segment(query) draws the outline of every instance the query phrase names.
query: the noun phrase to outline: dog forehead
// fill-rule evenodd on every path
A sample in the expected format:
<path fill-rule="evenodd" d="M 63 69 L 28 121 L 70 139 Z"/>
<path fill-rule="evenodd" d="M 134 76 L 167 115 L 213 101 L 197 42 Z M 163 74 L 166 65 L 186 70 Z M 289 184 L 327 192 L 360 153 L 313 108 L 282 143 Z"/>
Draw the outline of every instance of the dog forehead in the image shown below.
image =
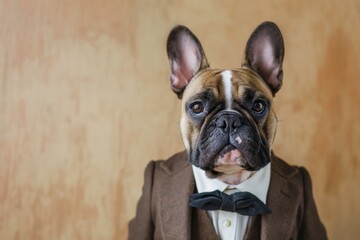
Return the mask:
<path fill-rule="evenodd" d="M 261 78 L 261 77 L 252 70 L 247 68 L 231 69 L 232 70 L 220 69 L 210 69 L 210 68 L 202 71 L 196 75 L 194 77 L 188 85 L 184 92 L 183 97 L 185 103 L 188 99 L 200 94 L 211 91 L 211 92 L 216 99 L 225 101 L 230 95 L 232 99 L 236 99 L 241 98 L 241 96 L 244 92 L 245 89 L 249 88 L 256 92 L 260 92 L 269 99 L 273 98 L 271 91 L 264 81 Z"/>

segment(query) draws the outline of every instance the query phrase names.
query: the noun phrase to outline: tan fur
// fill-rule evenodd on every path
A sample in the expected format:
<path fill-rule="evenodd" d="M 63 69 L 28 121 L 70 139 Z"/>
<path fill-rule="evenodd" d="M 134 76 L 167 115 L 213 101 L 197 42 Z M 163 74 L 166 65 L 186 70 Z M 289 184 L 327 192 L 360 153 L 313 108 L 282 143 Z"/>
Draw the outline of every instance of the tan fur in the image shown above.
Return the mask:
<path fill-rule="evenodd" d="M 182 102 L 182 113 L 180 123 L 180 125 L 183 141 L 187 149 L 194 146 L 200 133 L 199 129 L 195 129 L 190 122 L 185 110 L 185 105 L 189 99 L 189 98 L 206 89 L 212 89 L 215 96 L 219 101 L 225 102 L 225 96 L 223 86 L 221 79 L 221 74 L 225 69 L 221 70 L 217 69 L 206 68 L 195 75 L 186 88 L 183 95 Z M 232 91 L 232 95 L 233 99 L 242 99 L 244 92 L 244 88 L 249 87 L 257 90 L 263 94 L 271 102 L 273 102 L 273 96 L 270 90 L 264 81 L 259 76 L 256 72 L 245 66 L 238 69 L 232 69 L 232 82 L 233 86 Z M 260 127 L 268 140 L 272 144 L 276 131 L 277 119 L 272 105 L 268 115 L 264 122 L 260 123 Z"/>

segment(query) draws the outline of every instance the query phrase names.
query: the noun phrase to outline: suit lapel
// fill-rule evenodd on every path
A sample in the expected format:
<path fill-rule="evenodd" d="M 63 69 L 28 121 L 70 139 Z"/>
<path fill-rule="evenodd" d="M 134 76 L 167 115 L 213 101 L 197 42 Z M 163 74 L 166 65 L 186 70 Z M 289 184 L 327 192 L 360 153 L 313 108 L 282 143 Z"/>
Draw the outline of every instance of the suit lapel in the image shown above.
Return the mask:
<path fill-rule="evenodd" d="M 260 239 L 261 231 L 261 216 L 259 215 L 257 216 L 252 217 L 250 221 L 251 221 L 247 230 L 244 237 L 244 240 L 247 240 Z"/>
<path fill-rule="evenodd" d="M 191 231 L 192 235 L 191 239 L 200 240 L 220 240 L 216 233 L 211 220 L 209 216 L 206 211 L 199 209 L 193 208 L 192 211 L 192 222 L 191 224 L 193 228 Z"/>
<path fill-rule="evenodd" d="M 290 239 L 292 232 L 290 232 L 294 229 L 298 213 L 297 211 L 299 202 L 297 198 L 300 196 L 299 189 L 296 185 L 296 181 L 292 181 L 292 178 L 299 172 L 294 168 L 290 167 L 274 156 L 273 155 L 272 164 L 271 179 L 267 199 L 267 204 L 273 212 L 266 215 L 254 217 L 250 225 L 246 234 L 245 239 L 262 239 L 266 240 L 285 239 Z"/>
<path fill-rule="evenodd" d="M 189 199 L 189 195 L 194 192 L 195 182 L 190 164 L 187 163 L 187 157 L 185 153 L 182 153 L 173 160 L 167 161 L 161 166 L 167 175 L 164 181 L 163 187 L 160 191 L 161 221 L 162 234 L 165 239 L 185 239 L 183 240 L 191 239 L 191 210 L 188 205 Z"/>
<path fill-rule="evenodd" d="M 189 202 L 189 197 L 195 190 L 195 181 L 191 166 L 188 162 L 187 158 L 187 154 L 183 152 L 183 153 L 177 155 L 168 161 L 163 163 L 161 167 L 166 174 L 165 183 L 160 193 L 161 198 L 160 200 L 161 224 L 162 234 L 165 239 L 172 239 L 187 240 L 194 239 L 198 240 L 202 239 L 207 240 L 217 240 L 219 239 L 215 231 L 210 218 L 205 211 L 196 209 L 191 209 L 188 204 Z M 190 229 L 192 225 L 194 229 Z"/>

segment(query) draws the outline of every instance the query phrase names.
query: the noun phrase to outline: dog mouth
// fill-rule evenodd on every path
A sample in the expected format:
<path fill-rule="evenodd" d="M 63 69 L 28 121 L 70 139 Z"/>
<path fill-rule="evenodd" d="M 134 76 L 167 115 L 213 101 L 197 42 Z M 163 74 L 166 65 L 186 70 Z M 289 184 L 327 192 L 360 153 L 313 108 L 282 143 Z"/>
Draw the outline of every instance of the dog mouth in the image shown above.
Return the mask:
<path fill-rule="evenodd" d="M 241 151 L 234 146 L 233 145 L 230 145 L 226 146 L 215 156 L 214 161 L 214 166 L 212 170 L 213 173 L 220 173 L 231 174 L 245 168 L 245 163 L 244 158 L 241 153 Z"/>

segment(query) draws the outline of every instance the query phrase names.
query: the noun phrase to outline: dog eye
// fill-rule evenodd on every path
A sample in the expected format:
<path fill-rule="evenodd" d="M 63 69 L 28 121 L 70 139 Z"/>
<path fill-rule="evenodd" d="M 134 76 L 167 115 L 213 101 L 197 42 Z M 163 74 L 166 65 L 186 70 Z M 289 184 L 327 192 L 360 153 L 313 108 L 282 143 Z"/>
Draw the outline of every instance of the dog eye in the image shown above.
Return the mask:
<path fill-rule="evenodd" d="M 255 101 L 253 105 L 252 110 L 257 113 L 262 113 L 265 109 L 266 105 L 263 101 L 259 100 Z"/>
<path fill-rule="evenodd" d="M 191 111 L 196 114 L 200 114 L 200 113 L 204 112 L 204 105 L 200 102 L 197 102 L 193 103 L 190 107 Z"/>

